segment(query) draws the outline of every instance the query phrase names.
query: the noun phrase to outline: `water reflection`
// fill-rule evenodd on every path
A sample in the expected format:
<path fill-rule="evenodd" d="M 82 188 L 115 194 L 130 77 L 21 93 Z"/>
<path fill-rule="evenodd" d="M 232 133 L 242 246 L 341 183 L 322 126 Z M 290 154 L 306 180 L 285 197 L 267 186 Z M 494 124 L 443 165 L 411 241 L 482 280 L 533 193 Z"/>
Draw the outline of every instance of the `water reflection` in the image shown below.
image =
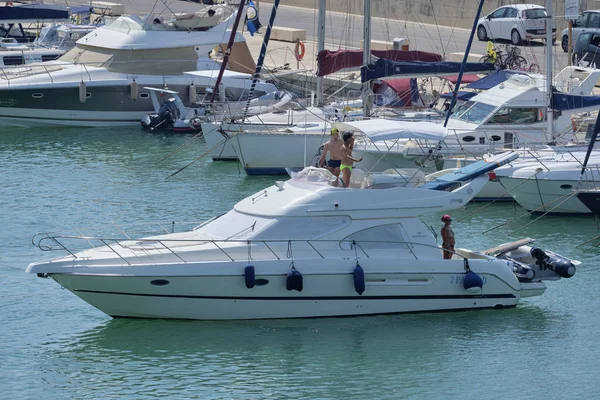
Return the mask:
<path fill-rule="evenodd" d="M 74 336 L 69 335 L 57 343 L 47 343 L 48 348 L 39 367 L 47 373 L 49 368 L 60 377 L 53 377 L 53 382 L 65 382 L 58 390 L 69 392 L 78 388 L 92 397 L 94 386 L 108 387 L 118 380 L 121 396 L 144 396 L 148 391 L 168 393 L 170 397 L 184 396 L 192 389 L 203 398 L 218 398 L 228 394 L 235 398 L 314 398 L 317 392 L 325 398 L 351 397 L 370 398 L 385 398 L 388 390 L 405 392 L 407 387 L 428 391 L 435 386 L 440 374 L 460 378 L 460 368 L 483 371 L 488 369 L 489 357 L 478 357 L 483 348 L 492 354 L 500 352 L 510 357 L 510 353 L 535 351 L 535 343 L 554 338 L 569 327 L 569 318 L 531 306 L 505 310 L 348 318 L 268 321 L 210 322 L 116 319 Z M 372 382 L 386 382 L 386 387 L 373 387 Z M 414 381 L 415 371 L 421 371 L 420 381 Z"/>

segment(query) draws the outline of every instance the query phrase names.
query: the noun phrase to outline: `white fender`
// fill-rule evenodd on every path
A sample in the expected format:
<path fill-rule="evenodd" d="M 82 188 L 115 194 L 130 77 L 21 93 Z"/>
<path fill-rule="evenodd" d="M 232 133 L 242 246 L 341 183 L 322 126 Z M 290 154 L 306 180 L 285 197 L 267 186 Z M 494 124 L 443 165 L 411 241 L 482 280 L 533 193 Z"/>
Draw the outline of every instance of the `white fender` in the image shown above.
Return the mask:
<path fill-rule="evenodd" d="M 189 91 L 188 95 L 190 104 L 192 104 L 196 102 L 197 100 L 197 96 L 195 84 L 194 85 L 193 81 L 189 87 Z"/>
<path fill-rule="evenodd" d="M 87 96 L 86 84 L 82 80 L 79 84 L 79 99 L 81 103 L 85 103 Z"/>
<path fill-rule="evenodd" d="M 134 78 L 131 83 L 130 86 L 130 97 L 135 100 L 138 98 L 138 84 Z"/>

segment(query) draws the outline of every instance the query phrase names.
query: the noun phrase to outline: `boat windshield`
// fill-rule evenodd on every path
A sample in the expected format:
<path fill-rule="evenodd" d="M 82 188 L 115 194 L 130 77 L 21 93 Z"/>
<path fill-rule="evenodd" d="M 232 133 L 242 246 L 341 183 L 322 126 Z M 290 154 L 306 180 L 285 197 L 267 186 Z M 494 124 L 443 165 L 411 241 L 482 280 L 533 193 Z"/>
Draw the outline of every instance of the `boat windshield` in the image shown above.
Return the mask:
<path fill-rule="evenodd" d="M 496 108 L 496 106 L 490 105 L 485 103 L 477 102 L 473 102 L 469 101 L 460 106 L 452 116 L 453 119 L 464 121 L 470 123 L 480 123 L 488 117 Z"/>

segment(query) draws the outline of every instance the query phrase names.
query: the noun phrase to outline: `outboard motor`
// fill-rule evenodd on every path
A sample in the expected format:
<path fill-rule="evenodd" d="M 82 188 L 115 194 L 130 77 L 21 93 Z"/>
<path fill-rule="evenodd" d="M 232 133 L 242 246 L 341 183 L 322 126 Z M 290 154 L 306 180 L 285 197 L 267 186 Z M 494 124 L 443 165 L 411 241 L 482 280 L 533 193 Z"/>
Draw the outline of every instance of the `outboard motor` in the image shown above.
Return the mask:
<path fill-rule="evenodd" d="M 174 98 L 170 98 L 163 103 L 160 108 L 157 114 L 151 114 L 144 118 L 141 122 L 142 127 L 152 132 L 158 129 L 171 129 L 175 121 L 180 118 L 179 111 L 176 105 L 176 101 Z"/>

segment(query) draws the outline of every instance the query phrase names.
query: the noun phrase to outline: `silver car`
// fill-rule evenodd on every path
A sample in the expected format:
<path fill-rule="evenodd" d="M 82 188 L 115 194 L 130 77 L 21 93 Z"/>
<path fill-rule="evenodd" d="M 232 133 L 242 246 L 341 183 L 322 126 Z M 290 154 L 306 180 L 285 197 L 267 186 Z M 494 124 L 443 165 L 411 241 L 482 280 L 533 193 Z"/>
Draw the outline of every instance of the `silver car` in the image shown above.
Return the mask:
<path fill-rule="evenodd" d="M 524 41 L 546 38 L 546 24 L 548 20 L 545 8 L 541 6 L 532 4 L 516 4 L 501 7 L 484 17 L 479 19 L 477 26 L 477 36 L 480 41 L 503 39 L 509 40 L 515 45 L 519 45 Z M 553 37 L 552 44 L 556 39 L 556 28 L 552 27 Z"/>
<path fill-rule="evenodd" d="M 580 35 L 585 32 L 589 32 L 600 33 L 600 10 L 587 10 L 575 21 L 573 22 L 572 35 L 572 47 L 575 47 Z M 568 29 L 562 30 L 561 39 L 561 46 L 564 52 L 568 52 Z"/>

